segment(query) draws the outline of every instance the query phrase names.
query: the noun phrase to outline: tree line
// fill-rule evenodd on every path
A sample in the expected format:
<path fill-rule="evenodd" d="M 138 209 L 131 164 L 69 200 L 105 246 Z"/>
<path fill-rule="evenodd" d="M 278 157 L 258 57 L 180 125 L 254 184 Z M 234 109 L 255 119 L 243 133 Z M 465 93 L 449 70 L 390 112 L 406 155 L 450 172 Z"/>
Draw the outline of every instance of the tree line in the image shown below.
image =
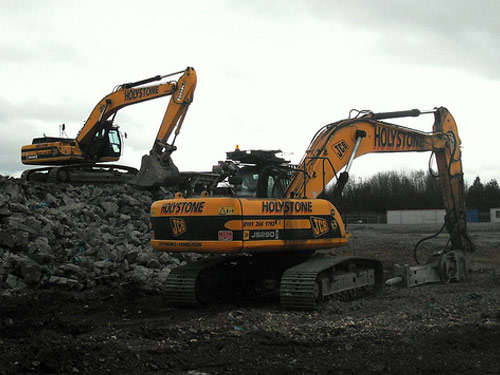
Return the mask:
<path fill-rule="evenodd" d="M 346 213 L 376 212 L 384 213 L 388 210 L 409 209 L 440 209 L 444 207 L 439 180 L 429 172 L 420 171 L 404 172 L 388 171 L 390 172 L 380 172 L 369 178 L 351 178 L 344 188 L 340 205 L 341 210 Z M 470 186 L 466 184 L 465 188 L 466 204 L 467 209 L 477 210 L 481 212 L 489 212 L 490 208 L 500 208 L 500 188 L 497 181 L 493 178 L 484 185 L 478 175 Z"/>

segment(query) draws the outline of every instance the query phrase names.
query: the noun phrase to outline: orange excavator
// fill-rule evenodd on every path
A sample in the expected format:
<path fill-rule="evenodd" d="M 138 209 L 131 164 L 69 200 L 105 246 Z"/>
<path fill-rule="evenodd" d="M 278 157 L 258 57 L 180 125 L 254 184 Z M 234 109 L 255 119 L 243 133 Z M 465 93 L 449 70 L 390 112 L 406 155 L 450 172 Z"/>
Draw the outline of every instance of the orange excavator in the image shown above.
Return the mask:
<path fill-rule="evenodd" d="M 169 156 L 176 149 L 174 145 L 175 139 L 179 133 L 188 108 L 192 101 L 197 81 L 196 72 L 191 66 L 182 71 L 161 76 L 157 76 L 131 83 L 121 84 L 98 102 L 75 139 L 59 137 L 42 137 L 33 139 L 32 144 L 23 146 L 21 152 L 22 164 L 51 167 L 38 168 L 25 171 L 22 176 L 29 181 L 75 182 L 119 182 L 128 181 L 143 187 L 148 187 L 165 184 L 178 178 L 179 172 Z M 167 96 L 171 97 L 152 148 L 149 154 L 143 157 L 140 172 L 131 167 L 102 163 L 118 161 L 122 153 L 122 137 L 118 126 L 114 122 L 117 112 L 124 107 Z M 181 73 L 180 79 L 152 85 L 146 85 Z M 171 143 L 167 143 L 171 135 L 175 130 L 175 137 Z"/>
<path fill-rule="evenodd" d="M 446 214 L 445 224 L 450 236 L 449 245 L 426 264 L 417 269 L 405 269 L 397 276 L 409 284 L 417 284 L 433 281 L 459 281 L 468 277 L 470 257 L 475 248 L 467 232 L 460 141 L 455 120 L 445 107 L 428 111 L 414 110 L 382 113 L 358 112 L 356 116 L 324 126 L 314 136 L 300 164 L 295 167 L 276 155 L 277 151 L 235 151 L 227 154 L 229 160 L 217 166 L 222 170 L 231 170 L 227 183 L 233 189 L 224 191 L 225 196 L 212 196 L 206 193 L 198 198 L 184 198 L 179 193 L 175 198 L 154 202 L 151 208 L 151 243 L 156 250 L 170 252 L 192 252 L 223 255 L 206 257 L 200 261 L 174 268 L 166 281 L 168 300 L 174 304 L 187 305 L 204 304 L 225 293 L 251 293 L 264 285 L 279 285 L 280 302 L 285 308 L 300 309 L 315 309 L 318 302 L 326 298 L 351 298 L 380 288 L 384 279 L 382 263 L 374 259 L 318 254 L 317 250 L 335 248 L 346 244 L 349 237 L 337 205 L 354 159 L 368 153 L 420 152 L 427 151 L 435 154 Z M 434 113 L 433 129 L 428 133 L 383 121 L 392 118 L 415 117 L 425 113 Z M 333 189 L 333 202 L 324 199 L 326 187 L 331 181 L 336 183 Z"/>

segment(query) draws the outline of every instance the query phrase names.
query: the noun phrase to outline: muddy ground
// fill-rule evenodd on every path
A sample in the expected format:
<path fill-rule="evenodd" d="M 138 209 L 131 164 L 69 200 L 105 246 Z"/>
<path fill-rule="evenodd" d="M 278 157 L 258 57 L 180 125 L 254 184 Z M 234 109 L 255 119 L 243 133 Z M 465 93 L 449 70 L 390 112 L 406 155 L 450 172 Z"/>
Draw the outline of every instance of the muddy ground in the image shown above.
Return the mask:
<path fill-rule="evenodd" d="M 317 312 L 295 312 L 281 309 L 277 296 L 248 300 L 226 300 L 207 308 L 195 309 L 171 308 L 162 294 L 129 289 L 99 288 L 78 292 L 39 290 L 25 297 L 3 297 L 0 301 L 0 374 L 313 374 L 497 374 L 500 361 L 500 224 L 470 224 L 470 231 L 478 247 L 471 281 L 463 283 L 425 285 L 410 289 L 386 286 L 379 294 L 348 302 L 330 301 L 323 304 Z M 398 226 L 382 225 L 351 225 L 349 229 L 353 236 L 349 244 L 336 253 L 373 256 L 382 260 L 388 278 L 394 263 L 412 263 L 412 247 L 420 238 L 438 231 L 439 225 Z"/>

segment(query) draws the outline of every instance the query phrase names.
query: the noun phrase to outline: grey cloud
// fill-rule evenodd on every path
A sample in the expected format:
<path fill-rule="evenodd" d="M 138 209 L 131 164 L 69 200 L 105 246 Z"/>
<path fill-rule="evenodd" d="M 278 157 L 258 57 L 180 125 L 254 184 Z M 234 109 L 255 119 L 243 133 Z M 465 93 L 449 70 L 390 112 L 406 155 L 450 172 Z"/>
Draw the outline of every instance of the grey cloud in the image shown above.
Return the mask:
<path fill-rule="evenodd" d="M 500 3 L 495 1 L 469 1 L 465 0 L 445 1 L 424 0 L 420 1 L 407 1 L 387 0 L 375 1 L 363 0 L 355 2 L 340 2 L 318 1 L 308 3 L 308 11 L 319 19 L 325 20 L 332 19 L 347 26 L 354 31 L 370 31 L 376 34 L 376 43 L 370 48 L 375 54 L 385 54 L 394 59 L 418 64 L 460 69 L 490 78 L 499 78 L 500 51 L 495 47 L 496 41 L 500 39 L 500 28 L 497 15 L 500 14 Z"/>
<path fill-rule="evenodd" d="M 86 120 L 86 112 L 81 110 L 82 105 L 73 100 L 69 100 L 64 104 L 49 104 L 41 102 L 35 99 L 31 99 L 28 101 L 12 103 L 4 98 L 0 97 L 0 121 L 4 124 L 10 124 L 15 127 L 14 122 L 21 123 L 34 123 L 42 121 L 58 124 L 65 122 L 75 122 L 81 124 Z"/>
<path fill-rule="evenodd" d="M 396 0 L 361 0 L 357 1 L 307 0 L 289 0 L 280 7 L 268 5 L 269 1 L 255 0 L 237 8 L 241 12 L 253 12 L 256 16 L 269 17 L 276 19 L 285 17 L 297 20 L 306 20 L 311 17 L 326 25 L 331 24 L 358 35 L 367 34 L 372 43 L 364 43 L 362 47 L 366 49 L 365 54 L 369 59 L 371 55 L 384 58 L 384 61 L 390 64 L 391 60 L 395 63 L 404 62 L 423 65 L 464 70 L 487 78 L 500 79 L 500 50 L 495 46 L 500 38 L 500 24 L 497 19 L 500 12 L 500 2 L 492 0 L 480 0 L 476 1 L 462 0 L 439 1 L 433 0 L 406 1 Z"/>
<path fill-rule="evenodd" d="M 0 174 L 5 175 L 17 176 L 19 172 L 28 168 L 22 164 L 20 158 L 21 155 L 20 150 L 23 145 L 30 144 L 33 138 L 41 136 L 45 133 L 48 135 L 59 136 L 59 125 L 65 122 L 75 124 L 77 129 L 87 119 L 75 117 L 75 113 L 85 115 L 75 104 L 55 105 L 50 105 L 34 100 L 28 102 L 18 103 L 11 103 L 5 99 L 0 97 L 0 127 L 2 130 L 2 147 L 0 147 Z M 41 129 L 35 125 L 40 123 L 47 124 L 45 128 Z M 76 136 L 76 134 L 67 134 L 70 136 Z"/>
<path fill-rule="evenodd" d="M 0 37 L 0 41 L 2 44 L 0 51 L 0 61 L 3 64 L 11 64 L 17 68 L 18 64 L 33 67 L 30 69 L 38 71 L 43 63 L 49 63 L 49 66 L 54 66 L 66 64 L 81 65 L 82 58 L 74 48 L 66 43 L 61 41 L 55 40 L 49 35 L 38 34 L 33 36 L 30 40 L 25 40 L 22 36 L 14 40 L 6 40 Z"/>
<path fill-rule="evenodd" d="M 81 60 L 79 53 L 70 42 L 65 41 L 67 34 L 72 31 L 60 23 L 59 17 L 54 17 L 54 12 L 57 8 L 57 4 L 28 1 L 26 2 L 6 2 L 0 14 L 0 42 L 2 46 L 0 50 L 0 62 L 18 64 L 18 63 L 39 65 L 43 62 L 76 63 Z M 47 24 L 47 15 L 49 20 Z"/>

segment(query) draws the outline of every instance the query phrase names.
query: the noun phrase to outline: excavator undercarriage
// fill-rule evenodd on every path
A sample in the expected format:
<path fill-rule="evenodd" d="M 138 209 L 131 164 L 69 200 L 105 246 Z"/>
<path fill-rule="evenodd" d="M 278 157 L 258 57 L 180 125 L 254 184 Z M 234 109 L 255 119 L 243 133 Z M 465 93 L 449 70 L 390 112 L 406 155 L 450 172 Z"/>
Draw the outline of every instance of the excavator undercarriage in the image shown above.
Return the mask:
<path fill-rule="evenodd" d="M 375 292 L 383 286 L 383 271 L 381 262 L 369 259 L 318 254 L 311 255 L 311 252 L 294 253 L 224 256 L 209 258 L 173 269 L 166 282 L 166 290 L 167 300 L 173 305 L 194 307 L 208 304 L 218 299 L 230 296 L 252 297 L 271 294 L 279 295 L 282 307 L 295 310 L 315 310 L 322 301 L 329 299 L 352 300 Z"/>
<path fill-rule="evenodd" d="M 137 175 L 138 171 L 136 168 L 127 166 L 112 164 L 104 164 L 86 163 L 84 164 L 73 164 L 61 166 L 36 168 L 23 171 L 21 175 L 21 179 L 32 182 L 67 183 L 124 183 L 129 182 Z"/>

